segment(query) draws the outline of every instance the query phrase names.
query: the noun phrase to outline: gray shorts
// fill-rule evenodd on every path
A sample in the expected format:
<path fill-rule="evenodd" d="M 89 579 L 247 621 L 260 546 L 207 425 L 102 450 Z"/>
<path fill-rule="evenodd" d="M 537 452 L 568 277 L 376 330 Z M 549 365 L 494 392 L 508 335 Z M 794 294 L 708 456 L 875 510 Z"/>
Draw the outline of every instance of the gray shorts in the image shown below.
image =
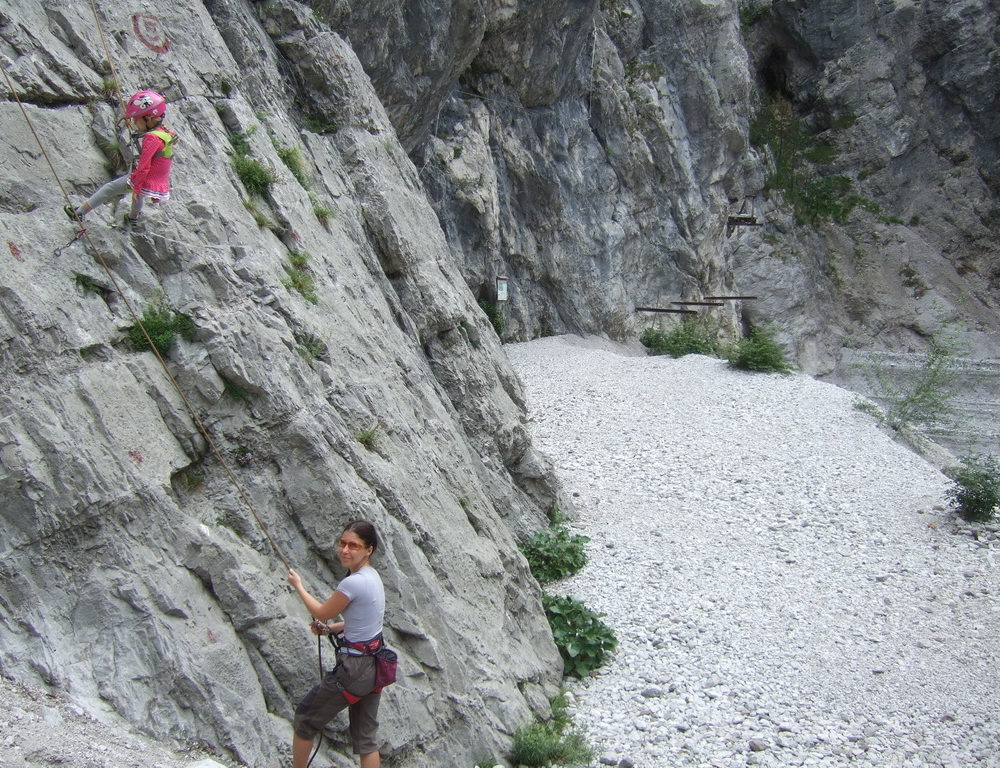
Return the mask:
<path fill-rule="evenodd" d="M 348 708 L 350 731 L 354 753 L 363 755 L 378 751 L 377 735 L 378 723 L 377 716 L 381 693 L 373 693 L 375 678 L 375 657 L 339 654 L 337 667 L 328 673 L 322 683 L 314 687 L 304 698 L 297 708 L 293 724 L 294 734 L 305 739 L 313 739 L 338 712 Z M 354 704 L 350 704 L 342 692 L 342 688 L 361 699 Z"/>

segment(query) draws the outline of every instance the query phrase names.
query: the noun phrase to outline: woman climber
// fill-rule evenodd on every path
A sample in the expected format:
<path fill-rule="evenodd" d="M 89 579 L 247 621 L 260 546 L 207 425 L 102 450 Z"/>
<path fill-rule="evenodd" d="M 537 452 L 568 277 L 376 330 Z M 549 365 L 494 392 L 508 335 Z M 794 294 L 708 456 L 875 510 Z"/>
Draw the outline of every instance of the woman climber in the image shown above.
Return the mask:
<path fill-rule="evenodd" d="M 296 710 L 292 751 L 293 757 L 292 768 L 305 768 L 315 737 L 338 712 L 347 707 L 354 754 L 360 755 L 360 768 L 379 768 L 380 756 L 376 740 L 381 686 L 381 660 L 375 657 L 393 653 L 385 649 L 382 637 L 385 601 L 382 582 L 378 573 L 369 563 L 378 546 L 378 537 L 374 524 L 358 519 L 348 524 L 341 535 L 337 548 L 340 562 L 349 572 L 326 602 L 321 603 L 304 588 L 299 574 L 290 568 L 287 578 L 314 619 L 310 626 L 315 635 L 343 634 L 344 640 L 340 646 L 336 667 L 306 695 Z M 326 623 L 340 614 L 344 619 L 332 624 Z"/>
<path fill-rule="evenodd" d="M 126 225 L 133 223 L 140 217 L 145 197 L 156 203 L 169 199 L 169 184 L 176 134 L 162 125 L 167 103 L 163 96 L 151 90 L 142 90 L 132 95 L 125 109 L 124 119 L 129 128 L 142 134 L 140 153 L 137 164 L 131 172 L 106 183 L 78 207 L 67 205 L 64 209 L 71 220 L 79 221 L 94 208 L 121 197 L 131 190 L 131 206 L 124 219 Z"/>

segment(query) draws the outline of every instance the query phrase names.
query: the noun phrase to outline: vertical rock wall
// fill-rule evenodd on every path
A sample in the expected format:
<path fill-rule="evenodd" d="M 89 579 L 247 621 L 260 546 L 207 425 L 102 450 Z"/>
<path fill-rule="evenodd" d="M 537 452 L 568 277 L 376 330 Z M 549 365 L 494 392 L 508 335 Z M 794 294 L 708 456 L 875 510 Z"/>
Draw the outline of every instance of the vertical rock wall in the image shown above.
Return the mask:
<path fill-rule="evenodd" d="M 566 503 L 523 426 L 523 395 L 480 302 L 495 304 L 495 277 L 508 276 L 511 299 L 499 309 L 508 340 L 577 330 L 628 338 L 651 321 L 633 308 L 730 292 L 760 296 L 706 314 L 725 338 L 748 322 L 774 322 L 802 368 L 846 379 L 854 340 L 918 356 L 930 333 L 958 319 L 977 361 L 975 403 L 994 402 L 997 296 L 996 8 L 985 0 L 859 3 L 710 0 L 457 0 L 449 3 L 184 1 L 145 12 L 114 2 L 99 4 L 107 51 L 87 1 L 0 1 L 0 58 L 64 186 L 76 202 L 117 171 L 115 74 L 126 91 L 154 86 L 170 98 L 169 122 L 180 134 L 172 200 L 135 229 L 112 228 L 107 208 L 88 218 L 90 235 L 109 272 L 61 214 L 63 199 L 19 107 L 9 96 L 0 102 L 0 381 L 0 571 L 0 672 L 59 686 L 93 709 L 116 713 L 156 733 L 208 741 L 254 765 L 273 764 L 285 749 L 292 706 L 312 680 L 311 645 L 271 547 L 162 367 L 124 341 L 134 308 L 167 305 L 191 318 L 196 331 L 170 348 L 169 370 L 279 544 L 319 593 L 338 576 L 331 544 L 345 520 L 363 514 L 383 526 L 391 640 L 403 651 L 405 679 L 387 695 L 384 724 L 392 753 L 408 765 L 457 765 L 502 752 L 513 728 L 541 711 L 558 680 L 559 662 L 516 540 L 543 523 L 546 508 Z M 765 96 L 782 98 L 811 135 L 837 149 L 825 172 L 848 178 L 861 204 L 843 222 L 802 222 L 768 178 L 775 158 L 751 143 L 749 127 Z M 278 179 L 265 194 L 251 195 L 233 170 L 236 151 L 261 163 Z M 744 210 L 762 220 L 759 230 L 727 231 L 727 216 Z"/>
<path fill-rule="evenodd" d="M 0 206 L 5 265 L 0 283 L 0 477 L 4 530 L 0 551 L 0 671 L 55 686 L 95 711 L 124 718 L 156 734 L 206 742 L 254 766 L 277 764 L 286 754 L 294 705 L 315 679 L 315 654 L 302 609 L 284 586 L 284 570 L 238 491 L 242 489 L 281 548 L 317 594 L 328 593 L 340 575 L 333 544 L 344 522 L 361 515 L 375 520 L 385 536 L 378 560 L 388 593 L 387 638 L 402 654 L 402 680 L 386 693 L 381 720 L 388 753 L 407 765 L 458 765 L 505 752 L 513 728 L 546 711 L 562 667 L 516 538 L 543 524 L 549 506 L 566 503 L 523 426 L 522 392 L 495 335 L 466 286 L 416 173 L 351 47 L 300 4 L 178 3 L 138 20 L 125 5 L 103 4 L 99 10 L 122 87 L 157 87 L 170 99 L 168 122 L 179 134 L 171 200 L 131 230 L 113 227 L 107 207 L 87 217 L 88 233 L 107 272 L 83 239 L 73 242 L 59 190 L 16 102 L 0 103 Z M 2 8 L 0 53 L 30 121 L 75 202 L 110 176 L 104 148 L 114 144 L 110 75 L 89 3 L 28 3 Z M 194 334 L 172 342 L 166 366 L 222 455 L 215 455 L 152 352 L 134 352 L 123 335 L 133 320 L 128 310 L 163 304 L 192 318 Z M 233 170 L 234 145 L 277 178 L 263 196 L 251 197 Z M 301 159 L 300 180 L 282 158 Z M 343 731 L 333 750 L 349 753 Z"/>

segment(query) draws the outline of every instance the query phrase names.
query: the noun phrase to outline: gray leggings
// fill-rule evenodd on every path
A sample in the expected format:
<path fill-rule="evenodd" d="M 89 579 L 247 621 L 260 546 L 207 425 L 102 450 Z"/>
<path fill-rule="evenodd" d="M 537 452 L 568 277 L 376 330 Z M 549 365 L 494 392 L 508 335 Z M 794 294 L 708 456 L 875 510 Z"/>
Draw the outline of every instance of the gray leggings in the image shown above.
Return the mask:
<path fill-rule="evenodd" d="M 98 189 L 86 202 L 86 206 L 91 210 L 106 203 L 110 202 L 132 192 L 128 184 L 129 173 L 116 179 L 111 180 Z M 144 199 L 140 194 L 131 202 L 130 215 L 136 218 L 142 212 Z"/>

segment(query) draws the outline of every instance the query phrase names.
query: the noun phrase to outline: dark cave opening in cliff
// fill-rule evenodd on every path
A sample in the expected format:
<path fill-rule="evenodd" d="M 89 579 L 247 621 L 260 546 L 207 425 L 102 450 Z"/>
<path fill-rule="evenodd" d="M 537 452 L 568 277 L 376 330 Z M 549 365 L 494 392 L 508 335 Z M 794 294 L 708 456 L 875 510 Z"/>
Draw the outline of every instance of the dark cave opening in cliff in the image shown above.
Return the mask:
<path fill-rule="evenodd" d="M 789 64 L 787 52 L 779 47 L 772 47 L 762 60 L 757 71 L 757 76 L 763 91 L 770 97 L 781 96 L 794 104 L 794 94 L 788 84 L 788 78 Z"/>

